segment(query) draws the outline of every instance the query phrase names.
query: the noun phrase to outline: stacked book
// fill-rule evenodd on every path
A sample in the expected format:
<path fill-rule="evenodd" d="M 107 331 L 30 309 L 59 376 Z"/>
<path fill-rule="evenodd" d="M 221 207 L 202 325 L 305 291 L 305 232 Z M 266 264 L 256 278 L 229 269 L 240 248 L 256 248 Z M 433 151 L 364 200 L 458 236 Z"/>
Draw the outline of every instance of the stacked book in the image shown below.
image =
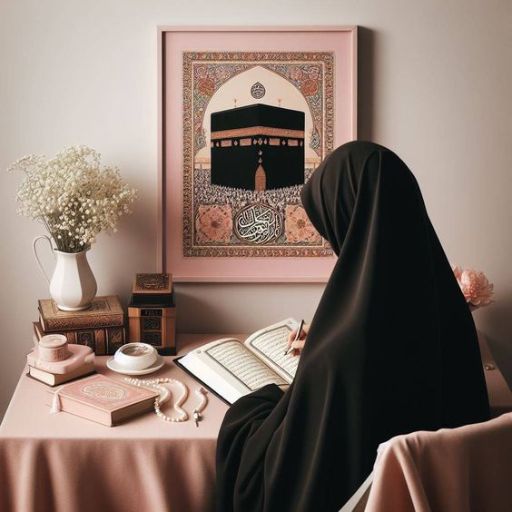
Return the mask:
<path fill-rule="evenodd" d="M 89 346 L 98 355 L 114 354 L 117 349 L 126 342 L 125 315 L 117 296 L 101 296 L 94 299 L 90 308 L 86 310 L 69 312 L 59 310 L 53 300 L 49 299 L 39 300 L 39 320 L 33 323 L 35 335 L 38 341 L 43 336 L 49 334 L 61 334 L 66 336 L 68 343 Z"/>
<path fill-rule="evenodd" d="M 94 362 L 89 362 L 81 365 L 74 370 L 61 374 L 40 369 L 34 366 L 28 365 L 28 375 L 33 378 L 46 384 L 52 387 L 57 386 L 70 381 L 95 373 L 95 367 Z"/>
<path fill-rule="evenodd" d="M 51 386 L 59 385 L 95 372 L 95 357 L 90 347 L 75 345 L 69 345 L 64 336 L 58 335 L 48 335 L 40 340 L 36 347 L 27 355 L 28 371 L 28 375 L 33 378 Z"/>

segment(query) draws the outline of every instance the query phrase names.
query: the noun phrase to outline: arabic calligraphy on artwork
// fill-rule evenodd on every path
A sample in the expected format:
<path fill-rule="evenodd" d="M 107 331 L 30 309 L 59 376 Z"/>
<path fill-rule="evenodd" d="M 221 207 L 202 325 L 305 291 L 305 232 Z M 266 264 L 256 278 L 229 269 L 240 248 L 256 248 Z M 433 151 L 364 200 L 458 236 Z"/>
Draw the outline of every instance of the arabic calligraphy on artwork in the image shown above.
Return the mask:
<path fill-rule="evenodd" d="M 252 244 L 265 244 L 277 239 L 282 234 L 283 228 L 283 223 L 280 214 L 274 209 L 262 203 L 256 203 L 246 207 L 239 211 L 235 217 L 234 230 L 237 237 L 244 242 Z"/>

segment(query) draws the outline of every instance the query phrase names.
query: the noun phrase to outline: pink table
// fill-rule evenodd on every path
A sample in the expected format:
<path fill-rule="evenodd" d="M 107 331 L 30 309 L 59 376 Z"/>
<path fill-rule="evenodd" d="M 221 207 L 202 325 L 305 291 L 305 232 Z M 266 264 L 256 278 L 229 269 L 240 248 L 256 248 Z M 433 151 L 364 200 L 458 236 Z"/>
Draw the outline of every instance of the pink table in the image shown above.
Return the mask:
<path fill-rule="evenodd" d="M 148 413 L 119 426 L 111 428 L 65 413 L 49 415 L 49 407 L 45 404 L 48 387 L 27 377 L 25 368 L 0 427 L 0 508 L 1 512 L 16 511 L 88 511 L 131 512 L 198 511 L 205 512 L 214 508 L 215 459 L 216 438 L 227 406 L 212 394 L 208 394 L 209 402 L 199 428 L 191 421 L 180 423 L 163 422 L 153 413 Z M 189 413 L 197 401 L 192 392 L 199 384 L 172 363 L 172 357 L 166 357 L 165 367 L 150 376 L 179 378 L 188 385 L 191 393 L 184 407 Z M 194 347 L 224 336 L 180 334 L 177 338 L 181 356 Z M 123 379 L 105 367 L 107 356 L 97 357 L 98 372 Z"/>
<path fill-rule="evenodd" d="M 215 456 L 216 440 L 222 419 L 227 409 L 225 404 L 209 393 L 209 404 L 198 429 L 191 421 L 179 424 L 162 422 L 152 412 L 120 426 L 110 428 L 64 413 L 50 415 L 44 398 L 49 388 L 25 376 L 25 368 L 0 428 L 0 511 L 47 512 L 71 511 L 176 512 L 210 511 L 214 508 Z M 496 365 L 484 338 L 479 338 L 493 417 L 512 410 L 512 393 Z M 183 334 L 178 337 L 180 356 L 195 347 L 224 335 L 197 335 Z M 193 390 L 199 385 L 171 362 L 172 358 L 168 357 L 166 366 L 151 376 L 159 377 L 166 376 L 181 379 Z M 98 369 L 101 373 L 123 378 L 105 368 L 106 357 L 97 357 Z M 193 396 L 185 403 L 185 409 L 190 412 L 195 400 Z"/>

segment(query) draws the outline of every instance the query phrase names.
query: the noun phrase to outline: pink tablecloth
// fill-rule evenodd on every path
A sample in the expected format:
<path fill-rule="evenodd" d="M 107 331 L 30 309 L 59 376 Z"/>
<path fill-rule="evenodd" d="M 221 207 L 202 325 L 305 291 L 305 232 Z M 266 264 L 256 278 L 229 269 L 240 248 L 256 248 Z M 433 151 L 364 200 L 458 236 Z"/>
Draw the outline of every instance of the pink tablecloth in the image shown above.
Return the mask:
<path fill-rule="evenodd" d="M 204 419 L 197 429 L 192 421 L 181 423 L 169 423 L 159 420 L 154 413 L 148 413 L 119 426 L 111 428 L 65 413 L 51 415 L 45 401 L 48 387 L 27 377 L 25 368 L 0 428 L 0 508 L 2 512 L 17 511 L 95 511 L 122 512 L 207 511 L 214 508 L 215 456 L 216 440 L 222 419 L 227 409 L 226 405 L 210 393 L 208 406 L 204 412 Z M 171 377 L 180 379 L 187 383 L 191 391 L 200 385 L 171 362 L 172 358 L 167 357 L 165 366 L 150 377 Z M 178 338 L 180 355 L 197 346 L 223 336 L 215 335 L 183 335 Z M 106 357 L 97 357 L 98 372 L 119 378 L 123 377 L 106 369 Z M 195 405 L 195 397 L 193 393 L 183 407 L 189 412 Z"/>

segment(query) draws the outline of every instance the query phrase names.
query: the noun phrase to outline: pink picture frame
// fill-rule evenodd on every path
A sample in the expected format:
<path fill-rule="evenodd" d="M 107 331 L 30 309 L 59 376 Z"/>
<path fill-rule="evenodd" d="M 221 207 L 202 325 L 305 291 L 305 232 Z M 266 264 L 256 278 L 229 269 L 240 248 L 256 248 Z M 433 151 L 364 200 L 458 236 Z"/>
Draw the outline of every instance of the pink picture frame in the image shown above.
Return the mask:
<path fill-rule="evenodd" d="M 322 141 L 322 150 L 316 152 L 322 157 L 341 144 L 357 138 L 357 26 L 279 27 L 164 27 L 158 27 L 158 168 L 158 218 L 157 267 L 159 271 L 172 273 L 174 282 L 326 282 L 336 259 L 328 249 L 315 247 L 303 250 L 271 248 L 239 249 L 235 247 L 222 248 L 218 251 L 191 246 L 190 231 L 198 227 L 197 214 L 190 210 L 190 193 L 198 187 L 193 183 L 189 186 L 190 176 L 196 169 L 196 161 L 189 165 L 191 151 L 190 134 L 194 127 L 190 112 L 191 92 L 187 72 L 193 59 L 247 59 L 246 67 L 263 56 L 298 55 L 305 59 L 323 59 L 331 63 L 332 83 L 326 77 L 325 104 L 332 105 L 323 122 L 326 128 Z"/>

